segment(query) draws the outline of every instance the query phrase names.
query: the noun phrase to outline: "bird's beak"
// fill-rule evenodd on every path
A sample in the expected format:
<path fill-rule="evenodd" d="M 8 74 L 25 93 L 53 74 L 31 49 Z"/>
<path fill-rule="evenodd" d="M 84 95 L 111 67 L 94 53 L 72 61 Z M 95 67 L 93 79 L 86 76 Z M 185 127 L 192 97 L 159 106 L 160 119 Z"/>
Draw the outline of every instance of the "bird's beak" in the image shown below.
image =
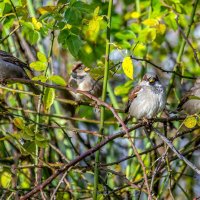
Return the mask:
<path fill-rule="evenodd" d="M 84 69 L 85 72 L 89 72 L 90 70 L 90 68 L 86 67 Z"/>
<path fill-rule="evenodd" d="M 155 82 L 155 78 L 150 78 L 149 81 L 150 83 L 154 83 Z"/>

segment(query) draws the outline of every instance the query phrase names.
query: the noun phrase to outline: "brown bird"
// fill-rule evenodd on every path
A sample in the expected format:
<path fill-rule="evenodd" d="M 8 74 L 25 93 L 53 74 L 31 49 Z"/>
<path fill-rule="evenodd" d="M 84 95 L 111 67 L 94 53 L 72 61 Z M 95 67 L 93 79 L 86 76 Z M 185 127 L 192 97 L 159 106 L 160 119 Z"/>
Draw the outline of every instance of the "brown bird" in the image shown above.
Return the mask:
<path fill-rule="evenodd" d="M 200 99 L 195 99 L 195 97 L 200 98 L 200 76 L 196 81 L 194 85 L 189 91 L 185 93 L 179 104 L 177 108 L 178 111 L 184 110 L 186 113 L 191 115 L 200 113 Z"/>
<path fill-rule="evenodd" d="M 6 80 L 6 79 L 13 78 L 19 78 L 30 79 L 27 74 L 25 70 L 26 70 L 30 71 L 33 75 L 33 71 L 32 70 L 28 65 L 12 55 L 11 54 L 4 51 L 0 50 L 0 82 L 5 84 Z M 39 88 L 32 84 L 30 83 L 25 84 L 36 94 L 40 94 L 41 92 Z"/>
<path fill-rule="evenodd" d="M 91 76 L 89 72 L 89 68 L 87 68 L 84 64 L 80 63 L 79 63 L 75 65 L 70 76 L 68 84 L 72 87 L 79 90 L 86 91 L 95 96 L 98 97 L 101 95 L 102 89 L 102 84 L 94 80 Z M 81 94 L 71 92 L 72 95 L 76 101 L 81 101 L 79 100 L 85 101 L 83 100 L 88 100 L 88 98 Z"/>

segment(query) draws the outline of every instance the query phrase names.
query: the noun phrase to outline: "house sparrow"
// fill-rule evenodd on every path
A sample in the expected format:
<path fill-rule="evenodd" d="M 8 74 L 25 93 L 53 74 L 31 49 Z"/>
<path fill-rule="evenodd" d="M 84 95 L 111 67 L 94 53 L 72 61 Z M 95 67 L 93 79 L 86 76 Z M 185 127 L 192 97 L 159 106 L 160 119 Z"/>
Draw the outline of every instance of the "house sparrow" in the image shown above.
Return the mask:
<path fill-rule="evenodd" d="M 184 110 L 186 113 L 191 115 L 200 113 L 200 99 L 190 99 L 190 97 L 195 96 L 200 98 L 200 76 L 196 81 L 193 87 L 187 92 L 186 93 L 181 100 L 177 108 L 178 111 Z"/>
<path fill-rule="evenodd" d="M 84 65 L 81 63 L 79 63 L 75 65 L 70 76 L 69 81 L 69 86 L 79 90 L 86 91 L 97 97 L 98 97 L 101 95 L 102 89 L 102 85 L 91 77 L 89 73 L 89 69 Z M 76 101 L 84 100 L 88 100 L 88 98 L 81 94 L 71 92 L 72 95 Z"/>
<path fill-rule="evenodd" d="M 143 77 L 142 81 L 129 93 L 129 100 L 126 107 L 125 112 L 128 112 L 129 116 L 125 119 L 124 123 L 127 123 L 128 121 L 131 117 L 135 117 L 137 119 L 144 119 L 146 120 L 151 118 L 155 116 L 164 109 L 166 101 L 166 97 L 164 88 L 160 82 L 156 74 L 148 73 L 143 76 Z"/>
<path fill-rule="evenodd" d="M 6 79 L 13 78 L 20 78 L 29 79 L 29 78 L 25 70 L 26 69 L 33 73 L 31 69 L 28 65 L 12 55 L 4 51 L 0 50 L 0 81 L 1 83 L 5 83 L 6 81 Z M 25 84 L 36 94 L 40 94 L 41 92 L 39 89 L 39 88 L 32 84 Z"/>

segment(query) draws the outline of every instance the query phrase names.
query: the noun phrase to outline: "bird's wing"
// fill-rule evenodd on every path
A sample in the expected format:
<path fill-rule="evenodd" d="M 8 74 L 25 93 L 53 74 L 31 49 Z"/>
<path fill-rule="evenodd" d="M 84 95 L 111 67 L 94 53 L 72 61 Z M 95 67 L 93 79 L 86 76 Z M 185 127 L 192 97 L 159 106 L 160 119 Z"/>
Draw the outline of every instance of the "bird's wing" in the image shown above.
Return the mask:
<path fill-rule="evenodd" d="M 11 63 L 20 67 L 23 69 L 25 68 L 32 72 L 32 70 L 28 65 L 12 55 L 13 54 L 8 53 L 4 51 L 0 50 L 0 59 L 4 60 L 3 61 Z"/>
<path fill-rule="evenodd" d="M 132 102 L 137 96 L 138 92 L 142 89 L 142 87 L 138 85 L 139 86 L 135 86 L 137 87 L 133 88 L 129 94 L 129 99 L 126 105 L 125 112 L 125 113 L 128 112 L 130 106 Z"/>

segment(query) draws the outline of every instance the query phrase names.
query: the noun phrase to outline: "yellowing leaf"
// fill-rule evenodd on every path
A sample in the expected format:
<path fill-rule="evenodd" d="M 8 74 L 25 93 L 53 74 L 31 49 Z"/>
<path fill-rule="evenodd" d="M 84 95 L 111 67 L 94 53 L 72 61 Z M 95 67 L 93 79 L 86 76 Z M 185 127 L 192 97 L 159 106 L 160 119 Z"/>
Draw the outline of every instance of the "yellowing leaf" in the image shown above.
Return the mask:
<path fill-rule="evenodd" d="M 33 24 L 35 29 L 38 30 L 40 30 L 41 26 L 42 28 L 42 23 L 38 22 L 36 18 L 34 17 L 32 17 L 32 24 Z"/>
<path fill-rule="evenodd" d="M 140 30 L 139 37 L 139 41 L 142 42 L 146 43 L 147 42 L 153 42 L 155 40 L 156 36 L 156 29 L 154 28 L 147 28 L 143 29 L 141 32 Z"/>
<path fill-rule="evenodd" d="M 13 122 L 16 127 L 20 129 L 24 129 L 25 127 L 25 125 L 23 119 L 19 117 L 17 117 L 13 119 Z"/>
<path fill-rule="evenodd" d="M 43 14 L 54 11 L 56 7 L 57 6 L 43 6 L 45 7 L 41 7 L 37 9 L 38 12 L 43 15 Z"/>
<path fill-rule="evenodd" d="M 45 91 L 44 97 L 43 101 L 44 99 L 44 104 L 45 110 L 48 110 L 51 106 L 53 104 L 55 97 L 55 90 L 52 88 L 46 88 Z"/>
<path fill-rule="evenodd" d="M 164 34 L 166 30 L 166 25 L 164 24 L 158 24 L 156 27 L 157 32 L 160 34 Z"/>
<path fill-rule="evenodd" d="M 129 57 L 125 57 L 122 63 L 122 67 L 125 74 L 125 75 L 131 79 L 133 79 L 133 72 L 134 74 L 132 59 Z"/>
<path fill-rule="evenodd" d="M 189 116 L 183 121 L 185 122 L 183 122 L 186 127 L 189 128 L 194 128 L 196 126 L 197 122 L 197 120 L 195 116 Z"/>
<path fill-rule="evenodd" d="M 136 18 L 136 19 L 140 17 L 140 13 L 138 12 L 132 12 L 130 16 L 132 17 L 130 18 Z"/>
<path fill-rule="evenodd" d="M 146 20 L 142 22 L 144 24 L 148 26 L 157 26 L 159 24 L 158 20 L 154 19 L 146 19 Z"/>
<path fill-rule="evenodd" d="M 10 184 L 11 184 L 12 177 L 11 173 L 10 173 L 7 171 L 3 171 L 0 175 L 0 185 L 4 188 L 10 188 Z"/>

